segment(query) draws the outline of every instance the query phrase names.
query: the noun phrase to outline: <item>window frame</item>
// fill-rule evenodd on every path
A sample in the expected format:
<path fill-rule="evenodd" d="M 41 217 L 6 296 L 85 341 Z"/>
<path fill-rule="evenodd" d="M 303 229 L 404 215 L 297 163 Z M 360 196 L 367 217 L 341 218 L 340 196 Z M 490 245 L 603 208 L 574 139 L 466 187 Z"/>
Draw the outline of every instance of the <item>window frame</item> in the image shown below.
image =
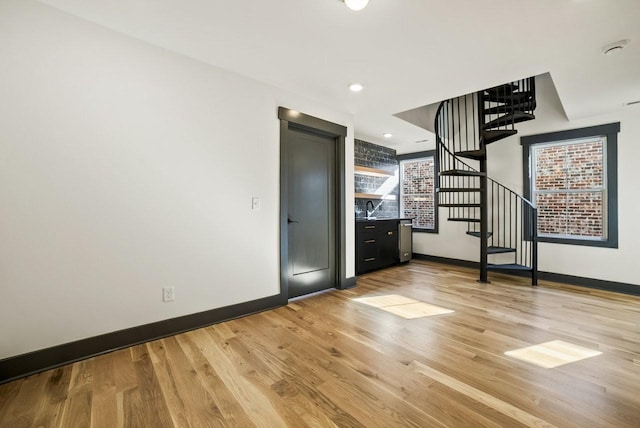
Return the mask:
<path fill-rule="evenodd" d="M 592 239 L 585 237 L 577 237 L 538 235 L 537 240 L 541 242 L 611 248 L 618 248 L 618 226 L 617 193 L 618 189 L 617 176 L 617 135 L 620 130 L 620 122 L 582 128 L 521 137 L 521 144 L 523 148 L 523 181 L 524 197 L 535 203 L 533 192 L 533 164 L 532 151 L 534 147 L 557 145 L 567 145 L 590 138 L 604 137 L 603 152 L 603 166 L 604 170 L 603 183 L 603 197 L 607 199 L 603 207 L 603 219 L 605 223 L 606 235 L 605 239 Z"/>
<path fill-rule="evenodd" d="M 404 219 L 404 208 L 403 197 L 404 193 L 403 188 L 403 161 L 416 161 L 425 158 L 433 158 L 434 166 L 434 191 L 433 195 L 434 205 L 434 227 L 431 229 L 420 227 L 416 227 L 415 224 L 411 227 L 413 232 L 428 233 L 439 233 L 439 220 L 438 212 L 439 210 L 437 188 L 437 184 L 439 168 L 436 150 L 430 150 L 428 151 L 424 151 L 399 155 L 396 156 L 399 163 L 399 193 L 399 209 L 400 217 Z"/>

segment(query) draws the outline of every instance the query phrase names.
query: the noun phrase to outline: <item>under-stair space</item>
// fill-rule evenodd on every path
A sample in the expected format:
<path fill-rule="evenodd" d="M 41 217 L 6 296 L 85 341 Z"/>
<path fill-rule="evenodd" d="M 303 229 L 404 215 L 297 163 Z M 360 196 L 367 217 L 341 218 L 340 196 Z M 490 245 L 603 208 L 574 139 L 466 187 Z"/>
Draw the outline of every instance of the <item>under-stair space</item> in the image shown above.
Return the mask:
<path fill-rule="evenodd" d="M 467 235 L 472 239 L 480 239 L 480 282 L 488 282 L 487 270 L 530 271 L 533 285 L 537 285 L 537 210 L 534 204 L 515 192 L 487 176 L 487 145 L 516 134 L 515 124 L 535 119 L 535 79 L 531 77 L 444 101 L 439 106 L 435 122 L 439 168 L 438 191 L 439 206 L 448 209 L 447 221 L 467 223 Z"/>

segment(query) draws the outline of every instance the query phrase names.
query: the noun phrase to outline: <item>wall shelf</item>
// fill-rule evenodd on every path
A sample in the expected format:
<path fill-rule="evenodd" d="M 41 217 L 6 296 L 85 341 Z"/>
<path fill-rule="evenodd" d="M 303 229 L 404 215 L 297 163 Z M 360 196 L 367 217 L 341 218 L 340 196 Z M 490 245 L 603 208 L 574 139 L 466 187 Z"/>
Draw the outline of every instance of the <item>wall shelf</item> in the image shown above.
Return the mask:
<path fill-rule="evenodd" d="M 364 199 L 377 199 L 392 200 L 396 200 L 396 195 L 387 194 L 387 195 L 382 194 L 364 193 L 356 193 L 354 194 L 355 198 Z"/>
<path fill-rule="evenodd" d="M 356 165 L 354 167 L 354 173 L 360 175 L 364 175 L 378 177 L 391 177 L 395 175 L 390 172 L 380 169 L 362 166 Z"/>

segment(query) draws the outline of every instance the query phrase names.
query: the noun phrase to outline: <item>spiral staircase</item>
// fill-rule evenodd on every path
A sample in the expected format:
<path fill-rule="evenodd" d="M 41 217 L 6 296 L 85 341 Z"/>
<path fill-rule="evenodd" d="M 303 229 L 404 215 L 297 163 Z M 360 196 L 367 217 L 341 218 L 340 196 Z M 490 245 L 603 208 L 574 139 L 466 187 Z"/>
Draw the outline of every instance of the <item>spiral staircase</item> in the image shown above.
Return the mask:
<path fill-rule="evenodd" d="M 439 106 L 435 120 L 435 127 L 439 173 L 437 193 L 439 206 L 448 208 L 448 220 L 467 224 L 466 234 L 472 238 L 480 240 L 480 282 L 488 282 L 487 273 L 490 269 L 508 272 L 531 272 L 532 285 L 537 285 L 537 210 L 534 204 L 515 192 L 487 176 L 487 145 L 516 134 L 515 123 L 536 119 L 533 113 L 536 107 L 534 76 L 459 97 L 443 101 Z"/>

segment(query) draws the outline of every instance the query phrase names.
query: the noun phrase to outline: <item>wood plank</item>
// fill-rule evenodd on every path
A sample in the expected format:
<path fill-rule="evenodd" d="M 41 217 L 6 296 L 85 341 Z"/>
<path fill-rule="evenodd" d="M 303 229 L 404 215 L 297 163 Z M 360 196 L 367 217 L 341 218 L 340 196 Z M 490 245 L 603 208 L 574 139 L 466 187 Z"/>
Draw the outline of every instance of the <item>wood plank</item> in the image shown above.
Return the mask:
<path fill-rule="evenodd" d="M 416 361 L 411 362 L 416 372 L 430 378 L 490 407 L 518 421 L 526 426 L 541 427 L 553 427 L 553 425 L 510 404 L 496 398 L 491 395 L 472 387 L 465 383 L 454 379 L 454 378 Z"/>
<path fill-rule="evenodd" d="M 157 420 L 157 416 L 148 414 L 149 410 L 144 404 L 140 388 L 135 387 L 119 393 L 117 398 L 118 404 L 118 415 L 122 414 L 121 419 L 119 416 L 118 425 L 126 428 L 133 428 L 145 426 L 153 426 L 149 423 Z"/>
<path fill-rule="evenodd" d="M 370 167 L 355 165 L 354 169 L 354 173 L 360 175 L 364 175 L 378 177 L 391 177 L 395 175 L 393 173 L 385 170 Z"/>
<path fill-rule="evenodd" d="M 114 375 L 115 379 L 116 393 L 121 393 L 129 389 L 135 388 L 137 385 L 136 373 L 132 358 L 132 355 L 129 349 L 124 349 L 108 354 L 108 358 L 112 360 L 112 365 L 114 368 Z"/>
<path fill-rule="evenodd" d="M 67 398 L 69 397 L 69 389 L 71 380 L 72 366 L 64 366 L 50 371 L 45 393 L 49 396 L 49 400 L 43 403 L 39 406 L 39 410 L 34 418 L 33 426 L 40 427 L 57 427 L 61 425 L 64 417 Z"/>
<path fill-rule="evenodd" d="M 0 426 L 5 426 L 15 428 L 28 427 L 32 426 L 37 415 L 49 400 L 46 390 L 48 382 L 51 376 L 51 371 L 33 375 L 19 381 L 19 391 L 13 400 L 8 400 L 5 404 L 9 407 L 5 410 L 0 409 L 0 413 L 4 414 L 3 419 L 0 420 Z"/>
<path fill-rule="evenodd" d="M 355 198 L 366 199 L 373 199 L 375 200 L 379 199 L 390 200 L 395 200 L 397 196 L 390 194 L 383 194 L 363 193 L 355 193 L 354 196 Z"/>
<path fill-rule="evenodd" d="M 69 396 L 66 402 L 66 407 L 64 411 L 64 417 L 62 421 L 61 426 L 67 427 L 88 428 L 91 426 L 91 421 L 92 415 L 91 411 L 92 407 L 92 391 L 89 389 L 82 389 Z"/>
<path fill-rule="evenodd" d="M 116 360 L 112 356 L 107 354 L 95 358 L 93 371 L 94 375 L 92 404 L 91 407 L 91 428 L 109 428 L 118 426 L 118 414 L 116 371 L 114 364 Z"/>
<path fill-rule="evenodd" d="M 296 400 L 299 405 L 298 409 L 303 411 L 303 418 L 307 421 L 311 419 L 321 419 L 328 418 L 332 424 L 348 427 L 362 427 L 364 426 L 340 407 L 339 403 L 334 402 L 331 398 L 318 391 L 317 387 L 326 381 L 319 375 L 315 367 L 309 367 L 299 356 L 293 356 L 289 350 L 292 344 L 288 342 L 289 333 L 278 335 L 282 341 L 274 340 L 266 342 L 258 339 L 263 336 L 260 329 L 278 328 L 278 325 L 267 321 L 255 318 L 246 318 L 241 320 L 236 320 L 237 323 L 248 323 L 252 326 L 242 335 L 244 336 L 256 334 L 256 343 L 254 348 L 265 360 L 269 360 L 278 371 L 283 378 L 283 383 L 289 386 L 291 390 L 287 392 L 279 390 L 279 385 L 275 383 L 274 388 L 281 396 L 287 397 L 296 392 Z M 316 408 L 309 411 L 309 406 Z M 317 426 L 314 422 L 311 426 Z M 298 374 L 304 373 L 303 377 Z"/>
<path fill-rule="evenodd" d="M 148 426 L 160 427 L 173 426 L 172 419 L 170 414 L 157 376 L 148 349 L 149 344 L 146 344 L 147 352 L 140 353 L 134 363 L 137 376 L 138 384 L 139 402 L 136 396 L 137 406 L 141 407 L 140 410 L 143 415 L 146 415 L 145 422 Z"/>
<path fill-rule="evenodd" d="M 9 410 L 13 408 L 15 400 L 19 393 L 20 389 L 24 382 L 24 381 L 16 381 L 0 385 L 0 421 L 8 420 L 9 416 L 8 417 Z"/>
<path fill-rule="evenodd" d="M 214 342 L 209 334 L 203 330 L 197 330 L 192 333 L 203 353 L 209 361 L 211 365 L 215 364 L 215 371 L 240 405 L 244 410 L 255 426 L 262 427 L 287 426 L 285 420 L 276 410 L 269 397 L 265 396 L 260 389 L 246 379 L 242 374 L 242 366 L 233 364 L 231 359 L 227 356 L 217 343 Z"/>
<path fill-rule="evenodd" d="M 244 409 L 216 372 L 202 350 L 197 344 L 193 334 L 184 334 L 176 336 L 176 339 L 189 362 L 190 368 L 198 374 L 197 378 L 201 386 L 212 398 L 216 406 L 220 411 L 229 426 L 236 426 L 251 427 L 255 426 L 248 416 Z"/>
<path fill-rule="evenodd" d="M 219 427 L 225 427 L 225 419 L 210 393 L 202 387 L 198 372 L 192 368 L 190 363 L 175 337 L 171 337 L 150 344 L 151 352 L 158 355 L 159 362 L 156 366 L 156 370 L 174 425 L 181 427 L 200 427 L 204 426 Z"/>

